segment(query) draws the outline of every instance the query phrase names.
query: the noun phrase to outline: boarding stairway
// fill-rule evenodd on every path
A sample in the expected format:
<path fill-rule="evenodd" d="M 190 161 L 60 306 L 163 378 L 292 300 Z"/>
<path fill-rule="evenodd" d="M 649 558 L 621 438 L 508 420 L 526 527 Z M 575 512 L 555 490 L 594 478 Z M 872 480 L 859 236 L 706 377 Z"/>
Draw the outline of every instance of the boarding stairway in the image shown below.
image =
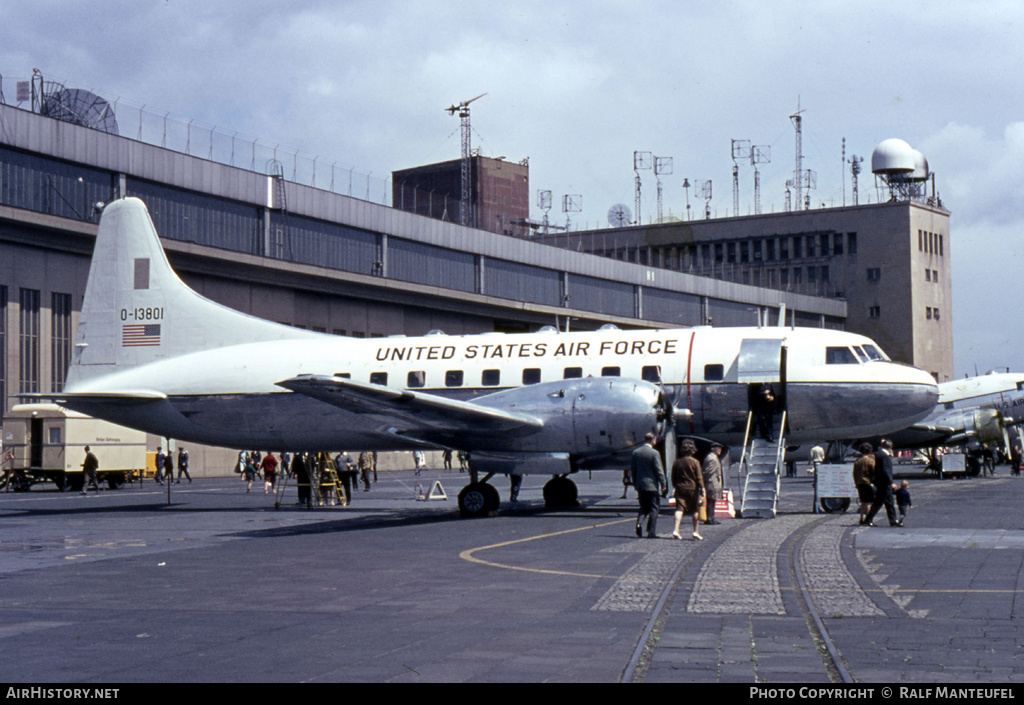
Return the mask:
<path fill-rule="evenodd" d="M 753 412 L 748 415 L 743 455 L 740 462 L 740 472 L 745 475 L 744 488 L 741 506 L 741 515 L 745 518 L 772 518 L 776 516 L 781 483 L 781 468 L 784 461 L 784 431 L 786 427 L 786 414 L 783 412 L 780 426 L 776 427 L 775 442 L 770 442 L 758 437 L 752 437 Z"/>

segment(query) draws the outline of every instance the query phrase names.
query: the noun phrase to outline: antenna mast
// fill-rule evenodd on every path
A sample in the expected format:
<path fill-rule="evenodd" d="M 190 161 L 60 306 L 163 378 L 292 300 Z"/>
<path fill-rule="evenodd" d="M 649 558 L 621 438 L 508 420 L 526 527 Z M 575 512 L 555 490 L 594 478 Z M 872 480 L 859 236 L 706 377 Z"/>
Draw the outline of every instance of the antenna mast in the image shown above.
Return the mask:
<path fill-rule="evenodd" d="M 861 168 L 860 164 L 864 161 L 863 157 L 859 157 L 856 155 L 852 155 L 849 161 L 851 166 L 852 180 L 852 189 L 853 205 L 858 205 L 858 176 L 861 171 Z"/>
<path fill-rule="evenodd" d="M 660 157 L 654 156 L 654 171 L 657 181 L 657 218 L 660 223 L 662 219 L 663 200 L 662 195 L 662 183 L 660 179 L 660 175 L 671 175 L 673 172 L 673 157 Z"/>
<path fill-rule="evenodd" d="M 461 121 L 461 192 L 460 223 L 465 226 L 473 226 L 471 195 L 471 147 L 470 115 L 469 104 L 486 95 L 486 93 L 466 101 L 461 102 L 457 105 L 451 105 L 447 110 L 451 116 L 457 112 Z"/>
<path fill-rule="evenodd" d="M 795 199 L 798 209 L 802 201 L 803 183 L 802 154 L 802 121 L 800 105 L 798 95 L 798 109 L 790 118 L 794 125 L 795 129 L 795 166 L 794 179 Z"/>
<path fill-rule="evenodd" d="M 634 151 L 635 190 L 635 200 L 636 224 L 641 224 L 641 182 L 639 170 L 651 169 L 652 152 L 646 151 Z"/>
<path fill-rule="evenodd" d="M 770 163 L 770 145 L 752 146 L 750 155 L 751 163 L 754 168 L 754 190 L 755 214 L 761 214 L 760 184 L 759 175 L 757 164 Z"/>
<path fill-rule="evenodd" d="M 741 140 L 731 139 L 731 153 L 734 164 L 732 172 L 733 174 L 733 199 L 734 203 L 733 214 L 734 218 L 739 216 L 739 200 L 738 159 L 744 160 L 750 158 L 751 151 L 750 140 Z"/>

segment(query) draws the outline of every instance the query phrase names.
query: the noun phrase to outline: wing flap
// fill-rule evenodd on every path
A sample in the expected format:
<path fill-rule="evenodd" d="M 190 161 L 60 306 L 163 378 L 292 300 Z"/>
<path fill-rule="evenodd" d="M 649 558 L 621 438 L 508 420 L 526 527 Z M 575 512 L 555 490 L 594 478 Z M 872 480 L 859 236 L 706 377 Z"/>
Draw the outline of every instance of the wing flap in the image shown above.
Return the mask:
<path fill-rule="evenodd" d="M 419 432 L 448 430 L 452 431 L 467 430 L 520 435 L 536 432 L 542 428 L 543 422 L 532 416 L 482 406 L 474 403 L 448 399 L 434 394 L 359 382 L 334 376 L 314 375 L 300 375 L 277 383 L 277 385 L 348 411 L 382 417 L 399 426 L 397 432 L 415 435 Z"/>

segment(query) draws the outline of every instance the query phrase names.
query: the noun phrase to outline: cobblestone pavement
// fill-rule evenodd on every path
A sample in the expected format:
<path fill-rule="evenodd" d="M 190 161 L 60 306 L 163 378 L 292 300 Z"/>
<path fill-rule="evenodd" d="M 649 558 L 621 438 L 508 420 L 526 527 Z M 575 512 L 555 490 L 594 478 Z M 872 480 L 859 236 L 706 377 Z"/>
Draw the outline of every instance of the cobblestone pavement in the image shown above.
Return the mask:
<path fill-rule="evenodd" d="M 774 520 L 728 521 L 702 549 L 707 554 L 682 574 L 651 642 L 651 655 L 633 678 L 650 682 L 960 682 L 1024 680 L 1024 657 L 1018 648 L 1024 637 L 1024 601 L 1016 598 L 1024 576 L 1024 528 L 1015 501 L 1024 490 L 1024 478 L 1001 477 L 951 481 L 914 480 L 915 508 L 906 529 L 858 527 L 857 514 L 815 515 L 790 502 Z M 965 492 L 974 510 L 964 510 Z"/>

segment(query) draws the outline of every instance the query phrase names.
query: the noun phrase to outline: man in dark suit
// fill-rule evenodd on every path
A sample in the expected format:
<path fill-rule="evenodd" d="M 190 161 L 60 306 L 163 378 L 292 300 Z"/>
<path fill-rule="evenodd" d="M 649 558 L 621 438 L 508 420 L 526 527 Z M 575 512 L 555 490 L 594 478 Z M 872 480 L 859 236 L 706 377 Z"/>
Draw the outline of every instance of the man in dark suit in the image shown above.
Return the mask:
<path fill-rule="evenodd" d="M 652 432 L 645 435 L 645 443 L 634 451 L 631 458 L 631 468 L 634 479 L 634 485 L 637 490 L 640 508 L 636 524 L 636 535 L 641 538 L 645 522 L 648 538 L 655 538 L 657 521 L 660 510 L 660 497 L 667 493 L 668 483 L 659 453 L 653 448 L 656 438 Z"/>
<path fill-rule="evenodd" d="M 903 526 L 898 517 L 894 497 L 895 485 L 893 479 L 892 454 L 892 441 L 883 438 L 875 455 L 875 466 L 873 482 L 875 486 L 875 499 L 868 513 L 862 519 L 861 523 L 870 526 L 875 526 L 872 522 L 875 515 L 884 504 L 890 526 Z"/>

